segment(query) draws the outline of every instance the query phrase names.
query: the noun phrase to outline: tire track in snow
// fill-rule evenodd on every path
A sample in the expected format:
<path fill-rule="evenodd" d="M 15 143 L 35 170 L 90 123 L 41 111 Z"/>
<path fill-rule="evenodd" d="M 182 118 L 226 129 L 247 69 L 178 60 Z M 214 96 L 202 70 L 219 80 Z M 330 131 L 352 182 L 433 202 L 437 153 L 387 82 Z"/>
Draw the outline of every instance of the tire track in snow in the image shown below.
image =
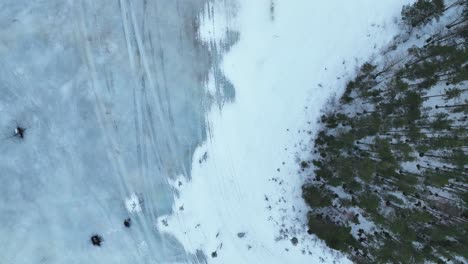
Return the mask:
<path fill-rule="evenodd" d="M 85 12 L 84 3 L 76 5 L 78 10 L 78 30 L 80 43 L 84 43 L 84 49 L 85 57 L 91 78 L 90 88 L 95 100 L 94 109 L 97 116 L 99 125 L 102 132 L 102 135 L 105 140 L 107 147 L 108 156 L 113 164 L 113 167 L 116 171 L 118 178 L 118 182 L 121 193 L 125 193 L 127 191 L 124 182 L 124 175 L 128 174 L 126 168 L 117 151 L 118 149 L 118 145 L 115 139 L 116 135 L 114 134 L 112 124 L 113 122 L 107 117 L 105 104 L 100 97 L 97 90 L 100 85 L 98 79 L 93 56 L 90 45 L 90 40 L 88 39 L 89 33 L 85 21 Z"/>
<path fill-rule="evenodd" d="M 117 181 L 121 195 L 125 196 L 133 192 L 127 187 L 131 186 L 125 180 L 124 175 L 128 175 L 128 172 L 120 155 L 115 151 L 118 149 L 118 145 L 115 139 L 116 136 L 113 129 L 108 125 L 112 123 L 107 116 L 103 101 L 100 98 L 97 89 L 99 84 L 89 40 L 86 37 L 88 33 L 84 17 L 85 17 L 84 2 L 82 6 L 78 4 L 77 8 L 79 13 L 78 16 L 78 23 L 81 42 L 84 42 L 84 50 L 89 71 L 92 78 L 90 86 L 95 100 L 94 108 L 103 137 L 106 143 L 106 150 L 109 158 L 116 173 Z M 149 243 L 149 248 L 157 248 L 152 239 L 147 233 L 151 234 L 150 230 L 143 230 L 143 232 L 138 232 L 139 237 L 145 237 L 145 243 Z M 137 255 L 138 249 L 134 252 L 132 252 L 136 259 L 143 257 L 141 254 Z M 154 257 L 150 258 L 157 263 L 162 263 Z M 147 229 L 148 224 L 142 224 L 143 229 Z M 141 218 L 138 220 L 142 220 L 145 218 Z M 140 229 L 134 229 L 138 231 Z"/>
<path fill-rule="evenodd" d="M 164 111 L 161 96 L 153 75 L 150 70 L 144 45 L 139 32 L 133 6 L 131 2 L 127 2 L 120 0 L 120 6 L 122 19 L 130 60 L 138 58 L 143 68 L 142 87 L 138 92 L 134 91 L 134 106 L 138 115 L 135 119 L 135 125 L 137 128 L 137 139 L 139 151 L 138 161 L 141 167 L 141 178 L 145 181 L 152 178 L 148 174 L 148 167 L 150 148 L 152 151 L 153 157 L 157 158 L 160 168 L 163 162 L 158 154 L 158 148 L 155 146 L 165 147 L 162 140 L 166 139 L 168 152 L 173 157 L 172 150 L 174 146 L 170 133 L 164 129 L 163 131 L 156 132 L 155 120 L 152 109 L 156 108 L 157 112 L 161 114 L 157 115 L 157 120 L 161 123 L 161 127 L 165 128 L 164 126 L 167 122 L 163 119 L 162 114 L 168 114 L 172 119 L 172 114 L 170 111 L 170 106 L 166 106 L 168 110 Z M 135 75 L 140 75 L 134 61 L 130 64 Z M 154 220 L 158 216 L 151 214 L 156 207 L 151 205 L 150 215 Z M 163 184 L 169 185 L 166 177 L 162 176 Z M 150 186 L 155 182 L 150 180 L 146 185 Z M 166 247 L 166 242 L 162 240 L 163 247 Z M 132 43 L 136 43 L 136 47 L 132 47 Z M 132 55 L 134 50 L 137 55 Z M 146 199 L 151 203 L 152 199 Z M 162 65 L 165 62 L 161 61 Z"/>
<path fill-rule="evenodd" d="M 139 155 L 140 177 L 145 183 L 145 185 L 152 186 L 154 182 L 149 174 L 149 158 L 150 154 L 149 147 L 152 151 L 155 158 L 158 158 L 157 149 L 156 132 L 155 134 L 154 123 L 151 112 L 151 106 L 156 104 L 150 103 L 147 93 L 148 87 L 145 80 L 149 79 L 149 89 L 152 89 L 152 77 L 149 73 L 149 67 L 145 67 L 145 71 L 141 77 L 137 77 L 140 75 L 138 70 L 136 69 L 135 62 L 131 62 L 132 68 L 132 72 L 138 76 L 134 78 L 141 78 L 141 87 L 134 101 L 138 110 L 139 115 L 136 118 L 136 125 L 138 128 L 137 140 L 139 148 Z M 142 49 L 143 49 L 142 44 L 138 44 L 138 35 L 136 23 L 134 19 L 134 15 L 128 14 L 133 12 L 131 2 L 128 7 L 125 2 L 120 1 L 120 6 L 122 10 L 124 27 L 125 28 L 131 31 L 131 33 L 126 31 L 125 33 L 127 40 L 128 51 L 131 52 L 135 50 L 137 56 L 129 55 L 129 59 L 138 58 L 140 66 L 141 64 L 145 65 L 145 61 L 144 59 L 146 56 Z M 150 207 L 148 211 L 151 217 L 156 217 L 152 214 L 155 209 L 156 211 L 156 206 L 152 206 L 152 199 L 146 199 Z M 136 48 L 133 48 L 132 44 L 133 42 L 137 43 Z M 138 85 L 136 83 L 133 89 L 137 89 Z M 126 18 L 130 16 L 130 21 Z M 158 167 L 162 167 L 160 163 Z M 129 37 L 130 34 L 132 38 Z"/>

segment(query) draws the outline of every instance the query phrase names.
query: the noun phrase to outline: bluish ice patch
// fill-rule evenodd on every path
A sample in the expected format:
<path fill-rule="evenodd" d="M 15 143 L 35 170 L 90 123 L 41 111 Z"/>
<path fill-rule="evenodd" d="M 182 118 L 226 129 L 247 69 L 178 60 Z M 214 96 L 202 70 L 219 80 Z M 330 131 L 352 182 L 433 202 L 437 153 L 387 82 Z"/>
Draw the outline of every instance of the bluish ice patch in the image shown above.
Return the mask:
<path fill-rule="evenodd" d="M 208 47 L 197 39 L 198 17 L 206 0 L 176 1 L 126 1 L 0 0 L 0 151 L 2 155 L 0 161 L 0 263 L 191 263 L 205 262 L 203 254 L 189 255 L 175 239 L 159 234 L 154 223 L 159 215 L 168 214 L 172 207 L 174 193 L 167 180 L 182 174 L 189 177 L 192 155 L 196 147 L 206 139 L 205 114 L 213 101 L 203 87 L 210 69 L 217 61 L 219 54 L 210 54 Z M 233 100 L 234 88 L 216 71 L 220 89 L 227 90 L 218 94 L 218 104 L 225 97 Z M 128 213 L 124 200 L 133 194 L 138 196 L 142 212 Z M 100 234 L 104 240 L 101 247 L 92 246 L 90 237 L 94 234 Z M 14 130 L 18 125 L 26 129 L 24 139 L 15 136 Z M 122 222 L 129 216 L 133 225 L 127 229 Z"/>

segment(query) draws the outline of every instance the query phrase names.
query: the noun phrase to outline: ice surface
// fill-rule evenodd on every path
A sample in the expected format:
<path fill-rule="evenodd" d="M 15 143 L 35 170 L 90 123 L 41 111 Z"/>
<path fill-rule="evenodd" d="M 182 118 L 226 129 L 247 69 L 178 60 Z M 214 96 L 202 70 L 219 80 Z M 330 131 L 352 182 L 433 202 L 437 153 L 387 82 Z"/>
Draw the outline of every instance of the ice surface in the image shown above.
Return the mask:
<path fill-rule="evenodd" d="M 77 0 L 0 0 L 0 153 L 0 263 L 30 264 L 39 263 L 167 263 L 204 261 L 198 253 L 186 254 L 182 246 L 174 239 L 157 231 L 155 221 L 158 216 L 171 212 L 174 194 L 166 179 L 179 175 L 189 176 L 193 151 L 206 137 L 205 114 L 215 96 L 219 102 L 223 100 L 223 86 L 217 86 L 215 95 L 210 95 L 204 86 L 214 61 L 207 45 L 196 40 L 200 15 L 205 5 L 205 0 L 180 1 L 115 0 L 111 1 Z M 105 239 L 101 248 L 90 245 L 90 236 L 96 233 Z M 24 140 L 13 136 L 17 125 L 27 128 Z M 132 228 L 125 228 L 123 222 L 128 217 L 132 218 Z M 127 199 L 137 204 L 130 213 L 127 209 Z"/>

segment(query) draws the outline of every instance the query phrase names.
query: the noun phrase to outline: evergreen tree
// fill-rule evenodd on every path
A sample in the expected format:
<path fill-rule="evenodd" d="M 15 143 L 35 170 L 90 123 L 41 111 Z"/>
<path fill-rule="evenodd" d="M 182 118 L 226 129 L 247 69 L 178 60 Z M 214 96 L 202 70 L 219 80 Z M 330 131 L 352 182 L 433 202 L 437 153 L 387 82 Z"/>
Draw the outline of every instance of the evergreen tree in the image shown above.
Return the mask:
<path fill-rule="evenodd" d="M 311 209 L 309 216 L 309 232 L 315 234 L 333 248 L 348 252 L 357 263 L 441 263 L 459 256 L 468 258 L 468 211 L 466 207 L 468 200 L 468 133 L 466 126 L 468 119 L 468 102 L 465 83 L 468 79 L 468 19 L 468 1 L 460 0 L 445 7 L 442 0 L 418 0 L 415 4 L 403 7 L 403 21 L 413 27 L 419 27 L 441 16 L 444 11 L 455 7 L 464 8 L 461 16 L 448 24 L 446 30 L 431 37 L 424 46 L 409 48 L 405 65 L 402 60 L 391 60 L 397 63 L 381 65 L 365 63 L 355 79 L 348 82 L 339 106 L 332 112 L 321 117 L 323 128 L 318 134 L 314 145 L 317 156 L 312 162 L 315 176 L 311 184 L 303 187 L 303 197 Z M 351 226 L 360 224 L 358 215 L 377 225 L 370 233 L 358 232 L 357 236 L 351 234 Z M 348 196 L 342 196 L 337 190 L 343 190 Z M 359 214 L 351 215 L 358 208 Z M 445 103 L 433 103 L 440 99 Z"/>
<path fill-rule="evenodd" d="M 426 24 L 435 18 L 439 18 L 442 14 L 445 8 L 444 1 L 442 0 L 419 0 L 412 5 L 408 5 L 403 7 L 402 14 L 402 18 L 404 22 L 412 27 L 416 27 L 421 26 Z"/>

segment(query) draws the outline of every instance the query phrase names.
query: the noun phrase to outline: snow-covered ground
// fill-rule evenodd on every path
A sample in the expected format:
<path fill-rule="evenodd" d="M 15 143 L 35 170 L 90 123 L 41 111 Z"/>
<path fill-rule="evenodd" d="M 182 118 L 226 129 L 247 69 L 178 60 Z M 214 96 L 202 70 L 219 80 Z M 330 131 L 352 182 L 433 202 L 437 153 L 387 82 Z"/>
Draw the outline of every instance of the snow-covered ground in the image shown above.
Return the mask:
<path fill-rule="evenodd" d="M 344 256 L 330 250 L 321 242 L 306 234 L 305 217 L 307 209 L 301 198 L 301 186 L 304 179 L 298 174 L 297 153 L 315 133 L 315 122 L 329 97 L 342 92 L 346 81 L 352 77 L 358 66 L 391 40 L 398 31 L 396 22 L 402 6 L 412 0 L 357 0 L 353 1 L 333 0 L 321 1 L 299 0 L 241 0 L 235 4 L 219 1 L 207 6 L 200 34 L 203 39 L 214 47 L 222 46 L 230 31 L 239 31 L 240 39 L 223 58 L 222 69 L 235 88 L 235 102 L 225 105 L 222 109 L 214 108 L 208 114 L 208 141 L 197 149 L 192 160 L 192 179 L 187 182 L 183 176 L 173 182 L 173 187 L 177 195 L 173 208 L 173 214 L 160 217 L 157 222 L 158 228 L 175 236 L 183 245 L 188 252 L 195 253 L 200 249 L 206 254 L 208 263 L 292 263 L 349 262 Z M 213 78 L 206 88 L 213 91 Z M 232 14 L 234 10 L 238 11 L 234 19 Z"/>

